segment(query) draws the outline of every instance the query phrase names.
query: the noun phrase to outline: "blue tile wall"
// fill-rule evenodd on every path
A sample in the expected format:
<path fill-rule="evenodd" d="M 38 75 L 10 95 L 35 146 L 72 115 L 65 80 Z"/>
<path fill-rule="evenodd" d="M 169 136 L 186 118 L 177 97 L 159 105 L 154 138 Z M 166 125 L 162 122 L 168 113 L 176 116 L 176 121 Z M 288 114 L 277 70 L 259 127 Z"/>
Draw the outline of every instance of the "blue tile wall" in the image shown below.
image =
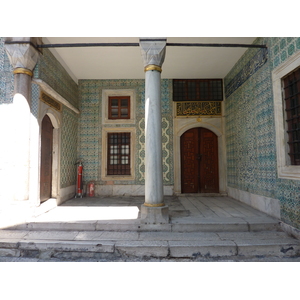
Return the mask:
<path fill-rule="evenodd" d="M 144 80 L 126 79 L 128 80 L 79 80 L 79 108 L 81 112 L 79 123 L 79 153 L 80 157 L 84 162 L 84 181 L 87 182 L 91 180 L 95 180 L 97 184 L 105 184 L 101 180 L 102 126 L 102 122 L 101 118 L 102 114 L 102 89 L 134 89 L 136 92 L 136 125 L 135 123 L 136 131 L 137 143 L 135 159 L 135 170 L 136 178 L 132 181 L 114 181 L 115 184 L 144 184 L 144 141 L 144 129 L 145 95 Z M 173 185 L 173 154 L 171 150 L 173 146 L 173 126 L 172 117 L 171 80 L 162 80 L 161 86 L 162 108 L 162 119 L 163 161 L 164 185 Z M 130 127 L 134 125 L 122 124 L 117 124 L 118 127 Z"/>
<path fill-rule="evenodd" d="M 34 77 L 42 80 L 52 87 L 53 89 L 78 109 L 78 86 L 63 67 L 54 56 L 49 49 L 43 49 L 43 53 L 40 57 L 34 73 Z"/>
<path fill-rule="evenodd" d="M 78 156 L 77 150 L 78 126 L 78 115 L 73 111 L 63 105 L 62 116 L 61 144 L 61 175 L 60 179 L 62 188 L 77 184 L 76 183 L 76 167 L 75 163 L 77 162 Z"/>
<path fill-rule="evenodd" d="M 226 116 L 226 128 L 227 170 L 228 186 L 255 194 L 279 199 L 281 204 L 281 216 L 283 221 L 295 227 L 300 229 L 300 181 L 279 179 L 277 175 L 275 129 L 271 71 L 300 49 L 300 38 L 277 38 L 258 38 L 255 43 L 267 44 L 268 48 L 267 60 L 257 68 L 253 68 L 254 72 L 244 80 L 242 76 L 256 60 L 262 50 L 254 49 L 248 50 L 224 79 L 226 98 L 225 104 Z M 234 82 L 238 83 L 232 88 Z"/>
<path fill-rule="evenodd" d="M 77 184 L 76 183 L 76 166 L 74 165 L 77 161 L 78 157 L 78 149 L 77 144 L 78 134 L 78 121 L 79 115 L 63 105 L 62 114 L 61 145 L 61 159 L 60 163 L 61 165 L 60 184 L 62 188 Z M 59 94 L 72 104 L 74 106 L 78 108 L 78 86 L 50 51 L 49 49 L 43 49 L 43 54 L 40 56 L 39 61 L 34 71 L 34 77 L 42 80 L 50 86 Z M 35 105 L 37 101 L 33 101 L 33 105 Z M 34 89 L 35 93 L 32 95 L 37 95 L 37 93 Z"/>
<path fill-rule="evenodd" d="M 4 38 L 0 37 L 0 105 L 3 104 L 7 104 L 12 103 L 13 99 L 14 81 L 13 69 L 11 65 L 8 57 L 5 50 L 4 45 Z"/>

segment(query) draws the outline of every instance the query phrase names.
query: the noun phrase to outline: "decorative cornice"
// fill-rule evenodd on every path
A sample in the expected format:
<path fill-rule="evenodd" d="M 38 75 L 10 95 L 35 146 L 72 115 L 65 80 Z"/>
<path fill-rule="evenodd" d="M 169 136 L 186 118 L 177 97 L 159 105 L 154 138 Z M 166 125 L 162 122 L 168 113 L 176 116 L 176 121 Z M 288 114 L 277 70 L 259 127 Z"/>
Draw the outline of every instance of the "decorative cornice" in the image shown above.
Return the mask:
<path fill-rule="evenodd" d="M 80 111 L 75 107 L 68 101 L 59 94 L 54 90 L 48 84 L 43 81 L 39 79 L 33 79 L 33 83 L 35 83 L 39 85 L 45 92 L 56 100 L 61 103 L 75 112 L 75 113 L 80 114 Z"/>
<path fill-rule="evenodd" d="M 259 50 L 258 51 L 252 58 L 230 82 L 225 86 L 225 90 L 226 98 L 227 98 L 244 83 L 266 63 L 268 59 L 268 50 L 267 48 L 263 48 Z"/>

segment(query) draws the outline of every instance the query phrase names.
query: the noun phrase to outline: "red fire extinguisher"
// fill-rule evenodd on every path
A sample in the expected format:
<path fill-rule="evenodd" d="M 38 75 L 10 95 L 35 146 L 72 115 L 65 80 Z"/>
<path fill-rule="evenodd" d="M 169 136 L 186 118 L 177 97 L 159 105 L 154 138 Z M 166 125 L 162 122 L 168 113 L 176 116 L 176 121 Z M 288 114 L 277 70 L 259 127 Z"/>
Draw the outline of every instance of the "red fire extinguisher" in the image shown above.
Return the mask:
<path fill-rule="evenodd" d="M 90 197 L 94 197 L 95 195 L 95 183 L 94 181 L 90 181 L 87 185 L 87 196 Z"/>
<path fill-rule="evenodd" d="M 83 171 L 83 166 L 81 161 L 80 161 L 75 164 L 78 164 L 77 171 L 77 176 L 76 191 L 75 198 L 80 197 L 82 198 L 83 194 L 83 183 L 82 179 Z"/>

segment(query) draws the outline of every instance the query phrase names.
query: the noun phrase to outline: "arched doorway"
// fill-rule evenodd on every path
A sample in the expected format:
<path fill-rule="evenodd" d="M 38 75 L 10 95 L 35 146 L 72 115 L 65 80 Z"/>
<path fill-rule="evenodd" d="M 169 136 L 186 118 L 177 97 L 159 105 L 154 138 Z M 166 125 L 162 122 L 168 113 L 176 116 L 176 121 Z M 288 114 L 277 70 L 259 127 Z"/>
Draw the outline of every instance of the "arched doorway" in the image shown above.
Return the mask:
<path fill-rule="evenodd" d="M 205 128 L 198 127 L 190 129 L 183 133 L 180 138 L 181 160 L 181 193 L 219 193 L 218 149 L 218 139 L 216 134 Z"/>
<path fill-rule="evenodd" d="M 52 195 L 52 164 L 53 142 L 53 126 L 51 121 L 48 115 L 45 115 L 42 121 L 41 132 L 41 153 L 40 176 L 40 201 L 42 202 L 48 200 Z"/>

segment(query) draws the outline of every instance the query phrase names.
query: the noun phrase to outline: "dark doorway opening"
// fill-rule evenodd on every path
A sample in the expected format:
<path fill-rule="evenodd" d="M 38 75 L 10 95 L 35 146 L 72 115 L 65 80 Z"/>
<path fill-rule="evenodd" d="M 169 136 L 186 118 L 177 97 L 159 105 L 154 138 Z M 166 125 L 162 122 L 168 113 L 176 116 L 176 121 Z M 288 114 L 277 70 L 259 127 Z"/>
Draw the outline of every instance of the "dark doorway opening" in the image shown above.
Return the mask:
<path fill-rule="evenodd" d="M 53 126 L 51 121 L 48 115 L 45 116 L 42 121 L 41 136 L 41 157 L 40 180 L 40 201 L 42 202 L 47 200 L 51 198 L 52 190 L 52 164 L 53 142 Z"/>

